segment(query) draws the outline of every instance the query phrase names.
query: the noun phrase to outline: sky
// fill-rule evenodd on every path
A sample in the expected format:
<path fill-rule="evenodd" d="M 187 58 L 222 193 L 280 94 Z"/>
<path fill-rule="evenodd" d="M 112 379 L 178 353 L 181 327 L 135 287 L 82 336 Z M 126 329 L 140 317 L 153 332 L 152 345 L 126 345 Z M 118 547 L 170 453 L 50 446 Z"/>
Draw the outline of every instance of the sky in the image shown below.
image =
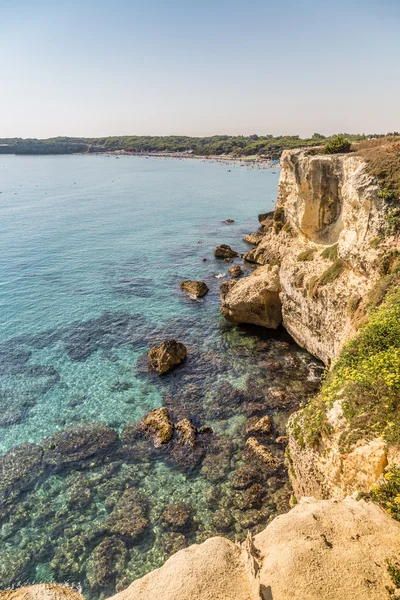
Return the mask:
<path fill-rule="evenodd" d="M 400 0 L 30 0 L 0 0 L 0 137 L 24 137 L 136 135 L 170 135 L 265 134 L 310 136 L 314 133 L 330 134 L 339 132 L 370 133 L 400 131 Z"/>

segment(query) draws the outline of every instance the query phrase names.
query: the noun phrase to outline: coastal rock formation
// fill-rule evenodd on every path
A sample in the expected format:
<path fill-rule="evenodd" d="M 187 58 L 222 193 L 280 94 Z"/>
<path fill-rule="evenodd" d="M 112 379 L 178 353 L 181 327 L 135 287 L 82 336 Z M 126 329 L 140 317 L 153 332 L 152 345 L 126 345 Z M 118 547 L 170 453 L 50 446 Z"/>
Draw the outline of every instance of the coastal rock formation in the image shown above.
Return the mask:
<path fill-rule="evenodd" d="M 221 244 L 214 249 L 214 256 L 217 258 L 232 258 L 237 257 L 240 255 L 235 251 L 230 247 L 231 246 L 225 244 Z"/>
<path fill-rule="evenodd" d="M 186 347 L 180 342 L 173 339 L 166 340 L 159 346 L 155 346 L 147 353 L 152 366 L 160 375 L 166 373 L 185 360 L 187 353 Z"/>
<path fill-rule="evenodd" d="M 270 320 L 276 324 L 276 314 L 281 312 L 283 325 L 298 343 L 327 364 L 331 362 L 353 331 L 352 317 L 348 309 L 349 303 L 365 296 L 379 276 L 379 252 L 372 243 L 384 228 L 385 203 L 378 195 L 378 186 L 367 172 L 362 158 L 354 154 L 330 155 L 315 154 L 302 150 L 284 151 L 281 161 L 282 166 L 278 198 L 273 220 L 266 216 L 263 238 L 255 248 L 246 253 L 245 260 L 256 264 L 275 266 L 273 288 L 265 275 L 256 282 L 257 272 L 241 280 L 240 285 L 231 290 L 222 285 L 222 314 L 229 320 L 268 326 Z M 273 289 L 279 292 L 265 307 L 261 319 L 257 310 L 253 313 L 255 286 L 259 297 Z"/>
<path fill-rule="evenodd" d="M 257 245 L 261 242 L 264 236 L 264 235 L 263 231 L 258 231 L 260 232 L 251 233 L 245 236 L 243 239 L 245 242 L 250 244 Z"/>
<path fill-rule="evenodd" d="M 194 281 L 189 280 L 183 281 L 180 285 L 181 289 L 188 293 L 197 297 L 201 297 L 205 295 L 209 290 L 208 286 L 204 282 L 200 281 Z"/>
<path fill-rule="evenodd" d="M 203 597 L 209 600 L 326 600 L 388 600 L 388 588 L 394 589 L 387 562 L 396 561 L 400 553 L 400 525 L 374 504 L 347 498 L 340 502 L 332 500 L 317 501 L 313 498 L 305 498 L 288 513 L 277 517 L 259 534 L 240 545 L 221 537 L 213 537 L 199 545 L 193 545 L 174 554 L 164 565 L 132 583 L 128 588 L 113 596 L 111 600 L 154 600 L 160 597 L 160 589 L 164 600 L 196 600 Z M 0 592 L 0 600 L 82 600 L 82 596 L 73 590 L 52 584 L 46 584 Z M 122 546 L 116 545 L 118 559 L 123 559 L 124 553 Z"/>
<path fill-rule="evenodd" d="M 220 288 L 222 305 L 221 310 L 224 317 L 229 321 L 239 323 L 248 323 L 273 328 L 278 327 L 282 322 L 282 318 L 281 303 L 279 295 L 280 289 L 278 268 L 267 265 L 258 269 L 250 276 L 238 281 L 228 281 L 223 283 Z"/>
<path fill-rule="evenodd" d="M 232 278 L 239 278 L 242 274 L 243 276 L 244 272 L 240 265 L 236 265 L 236 264 L 229 268 L 229 272 Z"/>

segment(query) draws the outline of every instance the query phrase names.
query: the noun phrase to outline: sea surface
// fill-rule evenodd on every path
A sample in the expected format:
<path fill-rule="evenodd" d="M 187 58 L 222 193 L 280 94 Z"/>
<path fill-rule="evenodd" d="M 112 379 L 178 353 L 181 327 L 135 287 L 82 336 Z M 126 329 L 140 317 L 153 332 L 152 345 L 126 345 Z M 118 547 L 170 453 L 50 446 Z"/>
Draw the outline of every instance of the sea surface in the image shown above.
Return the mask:
<path fill-rule="evenodd" d="M 283 460 L 286 417 L 318 386 L 322 367 L 284 332 L 229 325 L 219 314 L 219 285 L 228 278 L 229 263 L 213 258 L 213 247 L 225 242 L 241 253 L 250 248 L 241 238 L 258 228 L 257 214 L 271 210 L 276 200 L 279 169 L 202 160 L 98 156 L 0 156 L 0 515 L 0 588 L 27 582 L 57 581 L 80 585 L 90 598 L 106 597 L 158 566 L 176 550 L 216 534 L 239 540 L 263 527 L 273 516 L 288 509 L 290 492 Z M 197 428 L 206 427 L 193 448 L 182 447 L 176 439 L 159 450 L 148 440 L 131 434 L 148 411 L 166 405 L 174 423 L 187 416 Z M 167 338 L 176 338 L 188 347 L 188 360 L 171 374 L 160 377 L 149 371 L 146 354 L 150 347 Z M 270 472 L 246 451 L 245 443 L 250 434 L 263 443 L 280 464 Z M 201 302 L 193 302 L 178 286 L 184 279 L 204 280 L 211 289 Z M 251 434 L 252 426 L 263 415 L 271 416 L 272 432 Z M 235 259 L 250 274 L 252 266 Z"/>

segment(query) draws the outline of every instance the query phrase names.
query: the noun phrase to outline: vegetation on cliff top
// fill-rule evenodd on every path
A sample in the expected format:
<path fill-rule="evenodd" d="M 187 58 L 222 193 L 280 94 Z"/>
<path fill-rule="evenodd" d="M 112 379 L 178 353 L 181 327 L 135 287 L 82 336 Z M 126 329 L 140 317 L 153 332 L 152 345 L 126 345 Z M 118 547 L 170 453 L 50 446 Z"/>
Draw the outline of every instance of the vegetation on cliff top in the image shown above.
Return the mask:
<path fill-rule="evenodd" d="M 367 440 L 381 435 L 387 442 L 400 443 L 400 304 L 399 277 L 397 271 L 397 261 L 393 261 L 389 274 L 383 276 L 370 294 L 366 319 L 361 323 L 358 333 L 343 349 L 332 369 L 328 374 L 317 397 L 312 400 L 294 420 L 292 428 L 293 434 L 300 444 L 317 445 L 323 433 L 329 435 L 330 429 L 327 412 L 338 399 L 341 403 L 342 409 L 347 424 L 341 436 L 340 442 L 342 449 L 349 449 L 353 443 L 361 439 Z M 383 288 L 375 295 L 376 287 Z M 373 305 L 381 302 L 379 306 Z"/>
<path fill-rule="evenodd" d="M 326 137 L 315 132 L 311 138 L 301 138 L 297 135 L 289 136 L 258 135 L 240 136 L 219 135 L 208 137 L 167 136 L 124 136 L 89 138 L 78 138 L 60 137 L 41 140 L 33 139 L 10 138 L 0 139 L 0 153 L 56 154 L 63 153 L 111 151 L 123 150 L 138 153 L 142 152 L 149 153 L 167 152 L 172 153 L 190 151 L 195 155 L 206 156 L 228 154 L 235 156 L 247 156 L 254 155 L 265 156 L 272 159 L 278 159 L 284 149 L 289 149 L 322 145 L 333 140 L 338 136 Z M 347 139 L 354 142 L 380 136 L 376 133 L 372 136 L 353 134 L 340 134 Z"/>

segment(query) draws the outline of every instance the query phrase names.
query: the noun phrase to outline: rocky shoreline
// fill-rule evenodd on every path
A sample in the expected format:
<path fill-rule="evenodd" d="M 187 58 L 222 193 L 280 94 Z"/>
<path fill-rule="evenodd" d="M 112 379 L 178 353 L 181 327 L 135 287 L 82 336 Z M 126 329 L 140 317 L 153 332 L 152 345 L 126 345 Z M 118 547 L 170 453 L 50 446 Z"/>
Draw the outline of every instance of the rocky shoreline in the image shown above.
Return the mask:
<path fill-rule="evenodd" d="M 396 572 L 400 555 L 400 524 L 372 502 L 357 499 L 358 492 L 367 493 L 385 479 L 388 469 L 399 463 L 399 446 L 380 435 L 372 436 L 360 428 L 352 432 L 351 445 L 343 451 L 341 440 L 348 424 L 345 417 L 347 388 L 341 389 L 332 403 L 321 408 L 318 393 L 291 418 L 286 436 L 275 436 L 275 447 L 270 440 L 275 428 L 265 410 L 265 397 L 248 403 L 245 448 L 231 481 L 237 509 L 261 509 L 266 489 L 283 473 L 282 455 L 275 448 L 288 445 L 286 460 L 295 496 L 293 509 L 271 520 L 266 528 L 239 545 L 219 536 L 178 551 L 160 568 L 140 578 L 114 597 L 119 600 L 155 600 L 161 593 L 166 600 L 191 600 L 202 596 L 211 600 L 288 600 L 354 600 L 399 598 Z M 260 230 L 247 238 L 254 247 L 245 254 L 244 260 L 256 266 L 252 275 L 224 282 L 221 286 L 221 313 L 229 321 L 275 329 L 283 325 L 294 339 L 333 370 L 349 340 L 357 340 L 368 323 L 371 299 L 382 277 L 382 262 L 400 251 L 398 235 L 386 231 L 390 207 L 380 192 L 379 184 L 369 173 L 364 159 L 355 153 L 328 156 L 297 150 L 284 152 L 277 205 L 273 214 L 260 215 Z M 207 423 L 200 427 L 189 418 L 175 419 L 166 406 L 149 413 L 142 421 L 125 427 L 120 439 L 110 428 L 94 429 L 77 441 L 76 432 L 56 434 L 28 453 L 38 474 L 43 466 L 57 470 L 61 463 L 81 467 L 81 450 L 91 463 L 119 455 L 138 457 L 168 449 L 168 458 L 186 470 L 199 463 L 214 483 L 233 454 L 229 440 L 214 433 Z M 130 488 L 118 496 L 104 524 L 110 537 L 96 548 L 96 570 L 125 559 L 126 545 L 140 537 L 147 526 L 148 505 L 138 492 Z M 172 503 L 159 517 L 170 534 L 171 547 L 178 550 L 183 531 L 195 527 L 192 511 L 185 503 Z M 76 592 L 57 587 L 35 586 L 0 594 L 0 600 L 78 598 Z M 15 477 L 4 491 L 7 499 L 33 485 L 31 464 L 25 474 L 14 468 Z M 211 499 L 222 530 L 233 512 L 220 509 L 218 498 Z M 231 388 L 217 410 L 233 410 L 238 391 Z M 241 257 L 227 245 L 216 248 L 216 256 L 225 260 Z M 185 359 L 183 349 L 174 347 L 180 360 L 165 360 L 169 368 Z M 7 458 L 14 465 L 21 465 L 14 452 Z"/>

